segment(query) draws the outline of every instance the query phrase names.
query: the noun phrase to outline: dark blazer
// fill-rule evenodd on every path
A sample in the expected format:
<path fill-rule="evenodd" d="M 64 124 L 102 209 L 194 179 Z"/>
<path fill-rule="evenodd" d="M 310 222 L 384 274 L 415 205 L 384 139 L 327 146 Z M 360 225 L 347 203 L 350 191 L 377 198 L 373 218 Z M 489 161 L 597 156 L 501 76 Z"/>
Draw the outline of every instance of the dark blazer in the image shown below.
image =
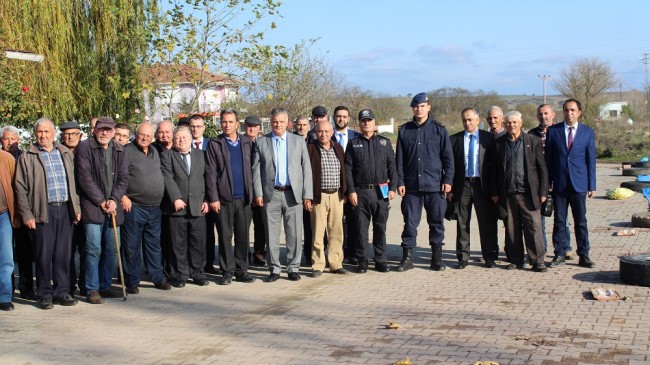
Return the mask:
<path fill-rule="evenodd" d="M 570 182 L 576 192 L 583 193 L 596 190 L 596 163 L 595 140 L 594 131 L 589 127 L 581 123 L 576 130 L 571 149 L 567 147 L 565 131 L 565 122 L 551 125 L 547 130 L 545 153 L 546 163 L 548 167 L 550 181 L 553 185 L 553 192 L 564 192 Z"/>
<path fill-rule="evenodd" d="M 548 195 L 548 176 L 542 146 L 541 139 L 535 136 L 522 132 L 521 136 L 523 145 L 525 176 L 535 209 L 540 209 L 541 205 L 540 197 Z M 507 140 L 510 137 L 506 134 L 496 139 L 489 148 L 486 154 L 489 163 L 491 167 L 489 176 L 490 178 L 491 197 L 498 196 L 500 205 L 504 206 L 506 199 L 505 181 L 506 161 L 506 154 L 505 152 Z"/>
<path fill-rule="evenodd" d="M 465 170 L 464 139 L 465 131 L 461 131 L 451 136 L 450 137 L 454 159 L 454 170 L 455 172 L 452 189 L 452 193 L 457 201 L 462 194 L 464 187 Z M 479 177 L 481 177 L 481 184 L 483 191 L 487 193 L 490 192 L 489 181 L 490 181 L 489 176 L 490 167 L 486 162 L 485 153 L 494 141 L 494 136 L 492 133 L 482 130 L 478 130 L 479 148 Z"/>
<path fill-rule="evenodd" d="M 206 166 L 205 177 L 207 194 L 206 199 L 209 202 L 215 202 L 219 201 L 232 202 L 233 181 L 228 146 L 228 142 L 222 133 L 221 135 L 210 139 L 208 145 L 206 153 Z M 242 152 L 243 161 L 244 189 L 247 197 L 251 200 L 253 199 L 252 170 L 252 155 L 253 145 L 249 138 L 240 134 L 239 139 Z"/>
<path fill-rule="evenodd" d="M 92 137 L 79 143 L 75 151 L 74 161 L 76 178 L 81 207 L 81 215 L 83 223 L 92 223 L 96 224 L 103 223 L 106 217 L 98 205 L 108 199 L 113 199 L 117 203 L 116 214 L 116 224 L 122 225 L 124 216 L 124 211 L 120 200 L 127 190 L 129 173 L 128 168 L 129 164 L 123 146 L 118 143 L 111 142 L 113 150 L 112 159 L 112 178 L 113 188 L 109 194 L 104 194 L 103 187 L 107 175 L 105 169 L 104 149 Z"/>
<path fill-rule="evenodd" d="M 192 148 L 190 150 L 191 164 L 191 170 L 189 175 L 187 174 L 186 167 L 181 155 L 176 149 L 172 149 L 165 151 L 161 154 L 161 167 L 165 183 L 165 196 L 162 203 L 163 212 L 170 215 L 181 216 L 188 214 L 193 217 L 202 216 L 201 209 L 202 204 L 205 200 L 205 181 L 204 177 L 205 167 L 205 161 L 204 152 L 200 150 Z M 182 199 L 187 205 L 185 209 L 175 212 L 173 202 L 178 199 Z"/>
<path fill-rule="evenodd" d="M 307 144 L 307 148 L 311 164 L 313 183 L 313 204 L 321 204 L 322 169 L 321 156 L 322 150 L 317 141 Z M 346 171 L 344 163 L 345 159 L 343 149 L 337 142 L 333 141 L 329 143 L 334 149 L 335 154 L 340 163 L 340 190 L 345 194 L 347 191 Z"/>

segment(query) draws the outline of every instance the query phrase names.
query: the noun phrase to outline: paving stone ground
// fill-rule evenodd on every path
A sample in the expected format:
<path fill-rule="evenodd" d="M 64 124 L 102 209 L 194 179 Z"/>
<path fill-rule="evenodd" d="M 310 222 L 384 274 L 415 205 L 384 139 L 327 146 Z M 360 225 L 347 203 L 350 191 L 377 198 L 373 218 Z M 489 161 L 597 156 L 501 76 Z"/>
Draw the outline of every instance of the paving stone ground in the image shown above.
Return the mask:
<path fill-rule="evenodd" d="M 616 237 L 612 234 L 629 222 L 632 213 L 648 211 L 648 203 L 639 193 L 625 201 L 604 200 L 604 191 L 632 178 L 623 177 L 615 165 L 598 165 L 598 196 L 588 201 L 588 219 L 592 246 L 591 257 L 598 264 L 595 269 L 580 268 L 575 261 L 543 273 L 504 270 L 505 262 L 501 261 L 498 268 L 487 269 L 474 262 L 465 271 L 449 268 L 442 273 L 428 270 L 430 253 L 424 219 L 420 227 L 415 270 L 404 272 L 335 275 L 326 273 L 316 280 L 305 276 L 298 282 L 287 281 L 285 273 L 275 284 L 258 280 L 251 284 L 215 285 L 216 277 L 207 288 L 189 284 L 184 288 L 161 292 L 145 281 L 138 295 L 129 295 L 127 301 L 108 299 L 104 305 L 90 305 L 83 300 L 75 307 L 59 307 L 46 311 L 38 309 L 33 302 L 15 299 L 15 311 L 0 313 L 0 364 L 393 364 L 408 357 L 413 364 L 471 364 L 479 360 L 510 364 L 650 364 L 650 288 L 623 284 L 619 278 L 619 255 L 650 251 L 648 229 L 640 229 L 635 237 Z M 402 219 L 397 199 L 391 211 L 388 235 L 390 261 L 397 264 L 401 256 L 400 241 Z M 593 299 L 587 293 L 592 286 L 614 287 L 632 300 L 601 303 Z M 455 263 L 455 223 L 446 222 L 445 260 L 449 266 Z M 480 252 L 477 229 L 474 223 L 472 250 L 477 257 Z M 389 320 L 401 324 L 400 329 L 384 329 Z M 251 272 L 261 280 L 268 272 L 256 269 Z M 550 241 L 551 222 L 547 219 L 547 230 Z M 503 231 L 498 241 L 503 249 Z"/>

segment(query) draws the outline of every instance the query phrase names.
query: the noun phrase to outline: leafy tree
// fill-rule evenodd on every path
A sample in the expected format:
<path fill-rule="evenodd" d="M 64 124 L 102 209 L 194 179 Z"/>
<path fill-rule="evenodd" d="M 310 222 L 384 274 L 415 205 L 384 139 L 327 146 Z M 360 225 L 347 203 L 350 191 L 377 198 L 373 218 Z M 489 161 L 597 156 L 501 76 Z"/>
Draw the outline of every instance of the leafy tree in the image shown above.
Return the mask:
<path fill-rule="evenodd" d="M 604 101 L 603 96 L 606 90 L 615 86 L 618 82 L 608 63 L 599 60 L 595 58 L 585 58 L 577 61 L 569 66 L 569 68 L 561 70 L 559 79 L 552 82 L 552 86 L 567 98 L 574 98 L 580 101 L 582 105 L 582 120 L 587 124 L 594 123 L 599 113 L 599 105 Z"/>

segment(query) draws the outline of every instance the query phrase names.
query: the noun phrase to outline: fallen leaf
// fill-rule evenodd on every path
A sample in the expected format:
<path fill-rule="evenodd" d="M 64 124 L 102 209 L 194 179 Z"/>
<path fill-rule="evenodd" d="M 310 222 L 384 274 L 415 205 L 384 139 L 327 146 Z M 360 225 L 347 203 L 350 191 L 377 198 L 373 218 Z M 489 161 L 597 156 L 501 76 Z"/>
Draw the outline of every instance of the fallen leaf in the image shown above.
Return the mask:
<path fill-rule="evenodd" d="M 391 321 L 390 320 L 386 326 L 385 324 L 385 328 L 388 329 L 397 329 L 401 328 L 401 325 L 399 323 Z"/>
<path fill-rule="evenodd" d="M 406 359 L 402 360 L 398 360 L 396 363 L 396 365 L 412 365 L 412 363 L 409 358 L 410 357 L 406 357 Z"/>

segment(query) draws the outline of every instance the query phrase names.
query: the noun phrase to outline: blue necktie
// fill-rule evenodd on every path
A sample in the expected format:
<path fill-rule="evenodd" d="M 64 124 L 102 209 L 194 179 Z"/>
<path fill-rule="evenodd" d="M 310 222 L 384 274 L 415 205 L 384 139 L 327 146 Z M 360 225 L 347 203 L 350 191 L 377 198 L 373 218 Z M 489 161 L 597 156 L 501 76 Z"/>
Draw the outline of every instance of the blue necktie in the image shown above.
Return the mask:
<path fill-rule="evenodd" d="M 474 140 L 475 136 L 472 134 L 470 134 L 469 148 L 468 153 L 468 169 L 467 167 L 469 177 L 473 177 L 475 173 L 475 152 Z"/>
<path fill-rule="evenodd" d="M 286 149 L 284 144 L 284 140 L 281 138 L 276 138 L 276 149 L 275 153 L 276 157 L 277 181 L 280 186 L 285 186 L 287 183 L 287 173 L 286 160 L 287 156 Z"/>

